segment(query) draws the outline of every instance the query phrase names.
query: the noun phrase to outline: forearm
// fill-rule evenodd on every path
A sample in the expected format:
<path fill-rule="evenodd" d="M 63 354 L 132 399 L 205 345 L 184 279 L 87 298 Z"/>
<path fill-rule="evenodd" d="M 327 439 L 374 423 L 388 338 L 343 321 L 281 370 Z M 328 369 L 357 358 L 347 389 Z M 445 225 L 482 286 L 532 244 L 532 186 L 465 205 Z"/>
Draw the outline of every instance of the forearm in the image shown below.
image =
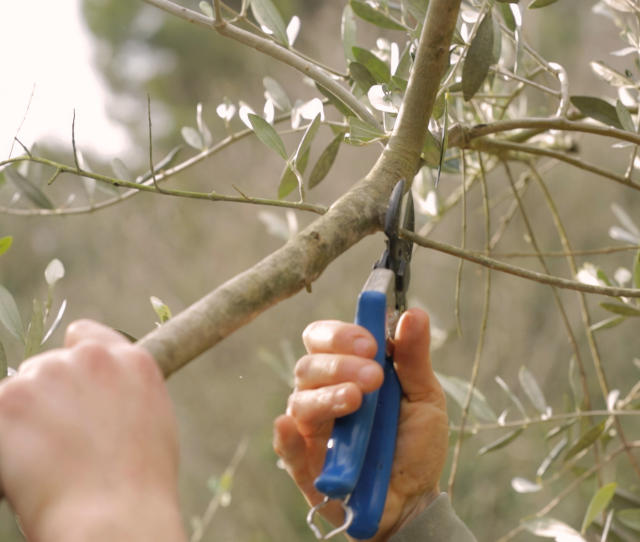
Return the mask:
<path fill-rule="evenodd" d="M 44 517 L 36 532 L 27 534 L 32 542 L 114 542 L 186 542 L 187 538 L 182 523 L 177 499 L 169 498 L 155 498 L 145 494 L 142 498 L 132 500 L 128 498 L 115 499 L 111 498 L 83 499 L 76 502 L 59 503 L 43 513 Z"/>

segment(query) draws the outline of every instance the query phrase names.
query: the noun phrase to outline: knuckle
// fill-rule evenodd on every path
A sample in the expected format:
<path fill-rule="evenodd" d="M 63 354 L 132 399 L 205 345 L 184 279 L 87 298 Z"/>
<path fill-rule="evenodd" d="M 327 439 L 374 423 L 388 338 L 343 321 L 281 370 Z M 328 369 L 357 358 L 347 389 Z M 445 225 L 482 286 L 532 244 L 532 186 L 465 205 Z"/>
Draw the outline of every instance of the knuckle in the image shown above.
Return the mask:
<path fill-rule="evenodd" d="M 122 347 L 125 352 L 125 355 L 127 359 L 127 365 L 132 364 L 140 374 L 146 379 L 161 380 L 162 378 L 158 365 L 149 352 L 141 347 L 134 345 L 126 345 Z"/>
<path fill-rule="evenodd" d="M 95 324 L 92 320 L 88 319 L 78 319 L 69 324 L 66 330 L 66 339 L 85 336 L 89 330 L 93 328 Z"/>
<path fill-rule="evenodd" d="M 94 339 L 86 338 L 76 344 L 72 349 L 72 353 L 78 360 L 91 366 L 98 364 L 101 365 L 108 361 L 111 356 L 107 347 L 102 343 Z"/>
<path fill-rule="evenodd" d="M 29 385 L 28 381 L 24 379 L 20 379 L 16 378 L 15 380 L 5 381 L 0 386 L 0 418 L 7 418 L 12 419 L 19 418 L 26 408 L 34 402 L 35 397 L 33 387 Z"/>
<path fill-rule="evenodd" d="M 313 360 L 313 356 L 308 354 L 301 357 L 296 364 L 294 368 L 294 376 L 296 381 L 303 378 L 308 374 L 309 368 Z"/>
<path fill-rule="evenodd" d="M 306 421 L 308 412 L 308 408 L 305 407 L 305 394 L 302 392 L 293 392 L 289 397 L 287 405 L 287 414 L 299 421 L 302 422 Z"/>

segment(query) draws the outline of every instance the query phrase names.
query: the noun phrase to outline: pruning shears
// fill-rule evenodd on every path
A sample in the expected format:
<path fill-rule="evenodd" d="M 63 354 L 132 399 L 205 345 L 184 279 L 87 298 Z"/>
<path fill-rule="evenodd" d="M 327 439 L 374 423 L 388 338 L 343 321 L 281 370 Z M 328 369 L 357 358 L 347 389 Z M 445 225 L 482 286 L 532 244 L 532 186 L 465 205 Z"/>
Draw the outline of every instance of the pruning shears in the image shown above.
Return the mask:
<path fill-rule="evenodd" d="M 402 390 L 393 366 L 393 356 L 387 354 L 387 339 L 393 339 L 398 320 L 406 308 L 406 297 L 410 276 L 410 264 L 413 242 L 399 238 L 400 223 L 404 229 L 414 231 L 414 209 L 410 190 L 406 201 L 404 216 L 401 220 L 405 181 L 401 179 L 393 189 L 385 219 L 386 248 L 367 279 L 358 298 L 355 323 L 368 329 L 376 339 L 378 346 L 375 361 L 384 368 L 384 382 L 378 390 L 364 395 L 361 407 L 355 412 L 336 420 L 328 444 L 323 470 L 313 484 L 325 496 L 324 500 L 312 508 L 307 517 L 307 522 L 318 539 L 325 540 L 345 531 L 354 538 L 367 539 L 376 534 L 385 503 L 395 448 L 399 413 Z M 345 513 L 344 523 L 325 535 L 314 523 L 315 513 L 333 499 L 339 501 Z"/>

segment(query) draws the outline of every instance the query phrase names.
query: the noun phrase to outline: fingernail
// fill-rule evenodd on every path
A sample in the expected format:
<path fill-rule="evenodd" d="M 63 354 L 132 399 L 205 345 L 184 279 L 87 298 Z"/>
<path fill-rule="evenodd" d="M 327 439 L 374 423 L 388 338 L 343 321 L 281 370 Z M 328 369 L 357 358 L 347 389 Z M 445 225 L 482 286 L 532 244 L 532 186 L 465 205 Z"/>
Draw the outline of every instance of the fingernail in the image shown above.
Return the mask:
<path fill-rule="evenodd" d="M 371 357 L 375 353 L 373 344 L 370 339 L 363 337 L 359 337 L 354 340 L 353 347 L 354 353 L 359 356 L 364 357 Z"/>
<path fill-rule="evenodd" d="M 358 376 L 358 380 L 360 384 L 364 387 L 368 389 L 372 388 L 379 382 L 380 378 L 380 370 L 378 366 L 371 364 L 359 369 Z"/>

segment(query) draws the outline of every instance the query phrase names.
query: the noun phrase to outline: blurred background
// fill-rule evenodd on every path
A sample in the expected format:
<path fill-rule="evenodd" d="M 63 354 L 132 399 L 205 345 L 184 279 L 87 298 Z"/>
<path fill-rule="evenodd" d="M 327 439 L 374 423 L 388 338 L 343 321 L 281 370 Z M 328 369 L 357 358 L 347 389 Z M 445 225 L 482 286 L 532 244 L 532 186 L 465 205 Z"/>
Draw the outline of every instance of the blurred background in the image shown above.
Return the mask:
<path fill-rule="evenodd" d="M 107 170 L 116 156 L 138 175 L 148 168 L 147 93 L 151 99 L 155 156 L 160 157 L 181 142 L 181 126 L 195 126 L 197 102 L 216 141 L 228 134 L 215 109 L 225 100 L 246 102 L 259 112 L 263 103 L 263 76 L 275 77 L 293 99 L 307 100 L 317 95 L 292 69 L 204 29 L 173 18 L 141 2 L 77 0 L 59 4 L 37 1 L 0 6 L 0 41 L 6 78 L 0 91 L 0 153 L 7 158 L 15 133 L 28 148 L 36 144 L 40 154 L 71 160 L 71 118 L 76 111 L 76 142 L 93 171 Z M 306 323 L 322 318 L 352 319 L 357 293 L 384 246 L 381 234 L 365 239 L 328 268 L 312 289 L 276 306 L 174 375 L 168 382 L 180 422 L 182 454 L 180 489 L 186 525 L 202 516 L 223 473 L 243 440 L 249 443 L 234 475 L 230 502 L 218 510 L 203 540 L 261 542 L 280 540 L 314 540 L 305 523 L 306 507 L 271 450 L 271 420 L 285 409 L 291 365 L 303 351 L 299 336 Z M 271 210 L 268 219 L 254 206 L 182 200 L 141 194 L 118 205 L 84 215 L 48 218 L 0 215 L 0 235 L 13 235 L 13 248 L 0 259 L 0 282 L 13 293 L 25 320 L 34 298 L 47 295 L 42 271 L 53 257 L 62 260 L 67 273 L 57 287 L 55 303 L 68 299 L 64 322 L 50 344 L 60 343 L 64 325 L 79 317 L 91 317 L 139 338 L 151 329 L 157 320 L 148 298 L 156 295 L 176 313 L 280 246 L 284 240 L 269 232 L 264 220 L 286 220 L 285 210 Z M 478 385 L 497 413 L 509 403 L 494 381 L 496 374 L 517 390 L 519 367 L 526 365 L 542 385 L 548 403 L 560 412 L 564 408 L 571 351 L 549 288 L 493 272 L 489 325 Z M 509 485 L 514 475 L 532 478 L 547 450 L 529 444 L 549 428 L 534 427 L 507 448 L 478 458 L 477 450 L 504 432 L 485 432 L 468 440 L 463 448 L 454 506 L 480 540 L 493 540 L 547 501 L 550 494 L 517 495 Z M 455 336 L 455 292 L 457 259 L 423 249 L 415 250 L 410 298 L 429 310 L 439 339 L 433 360 L 439 373 L 468 379 L 478 337 L 484 285 L 483 270 L 469 263 L 464 265 L 461 297 L 462 337 Z M 592 1 L 566 0 L 544 10 L 523 10 L 526 39 L 549 60 L 562 64 L 568 73 L 572 94 L 615 96 L 591 73 L 589 60 L 610 59 L 610 52 L 621 47 L 614 24 L 591 12 Z M 604 180 L 559 165 L 546 176 L 575 248 L 589 249 L 613 244 L 606 232 L 617 221 L 609 205 L 616 201 L 631 217 L 639 217 L 640 198 Z M 283 164 L 256 139 L 248 138 L 175 178 L 174 186 L 233 194 L 233 184 L 249 195 L 275 198 Z M 346 69 L 338 31 L 344 2 L 276 1 L 286 21 L 297 14 L 303 22 L 296 48 L 340 70 Z M 640 354 L 637 325 L 630 319 L 615 330 L 597 335 L 611 386 L 625 392 L 638 375 L 632 360 Z M 371 167 L 380 149 L 342 146 L 331 175 L 308 195 L 311 202 L 328 205 Z M 562 249 L 541 196 L 530 190 L 525 199 L 540 244 L 548 250 Z M 619 169 L 626 167 L 627 155 L 586 136 L 575 141 L 588 161 Z M 469 196 L 469 246 L 482 247 L 482 206 L 478 189 Z M 437 225 L 432 237 L 455 244 L 460 242 L 460 212 L 453 210 Z M 521 219 L 517 216 L 498 248 L 504 253 L 527 245 Z M 588 258 L 612 275 L 617 268 L 632 266 L 631 252 Z M 22 540 L 6 503 L 0 506 L 0 541 Z M 561 292 L 586 354 L 576 293 Z M 585 512 L 569 500 L 556 515 L 579 522 Z M 498 205 L 508 186 L 501 172 L 489 180 Z M 459 176 L 444 176 L 439 189 L 443 198 L 460 184 Z M 15 367 L 21 354 L 2 329 L 0 336 Z M 359 40 L 372 44 L 377 32 L 361 23 Z M 77 179 L 64 176 L 52 189 L 64 194 Z M 553 261 L 552 272 L 568 276 L 564 260 Z M 313 220 L 312 214 L 296 213 L 300 228 Z M 333 134 L 324 127 L 317 138 L 328 144 Z M 538 269 L 536 260 L 522 259 L 512 263 Z M 312 150 L 311 164 L 325 146 L 317 142 Z M 596 320 L 606 315 L 591 299 Z M 459 409 L 450 401 L 451 419 L 459 419 Z M 198 2 L 184 0 L 183 4 L 196 10 Z M 292 148 L 299 136 L 285 141 Z"/>

